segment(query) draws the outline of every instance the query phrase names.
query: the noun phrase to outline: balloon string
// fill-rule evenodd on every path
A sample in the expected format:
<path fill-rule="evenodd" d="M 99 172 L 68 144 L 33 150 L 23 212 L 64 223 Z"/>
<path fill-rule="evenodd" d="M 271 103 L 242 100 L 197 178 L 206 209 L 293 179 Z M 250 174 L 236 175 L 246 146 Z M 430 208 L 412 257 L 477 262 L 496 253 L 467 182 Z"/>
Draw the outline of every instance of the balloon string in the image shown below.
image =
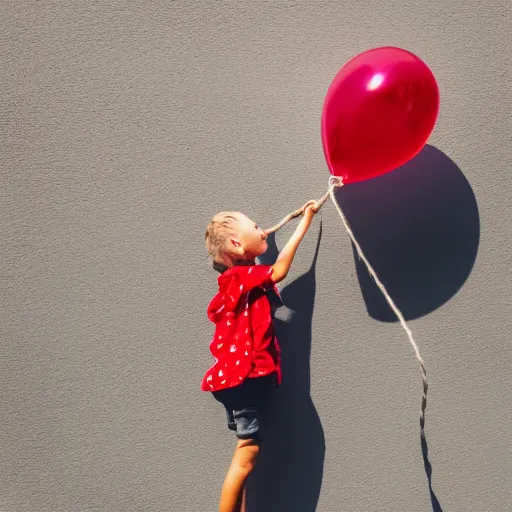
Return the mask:
<path fill-rule="evenodd" d="M 369 272 L 382 292 L 392 310 L 393 310 L 407 334 L 421 368 L 423 386 L 422 399 L 420 413 L 420 431 L 422 438 L 425 438 L 424 430 L 425 422 L 425 413 L 427 402 L 428 383 L 425 365 L 411 331 L 408 326 L 401 312 L 393 301 L 364 254 L 351 229 L 347 220 L 336 199 L 334 192 L 334 188 L 344 186 L 341 177 L 331 176 L 329 180 L 329 186 L 327 192 L 317 201 L 316 206 L 318 211 L 330 196 L 334 205 L 340 216 L 353 244 L 356 248 L 358 255 L 366 265 Z M 276 231 L 282 227 L 291 220 L 303 214 L 304 206 L 286 216 L 277 224 L 271 228 L 264 231 L 267 235 Z"/>
<path fill-rule="evenodd" d="M 359 257 L 363 260 L 367 267 L 369 272 L 384 295 L 389 305 L 396 315 L 407 334 L 421 368 L 423 386 L 423 390 L 420 414 L 420 432 L 422 437 L 425 437 L 424 431 L 425 421 L 425 413 L 427 402 L 428 383 L 425 365 L 411 331 L 408 326 L 401 312 L 389 295 L 386 289 L 380 280 L 372 267 L 366 258 L 350 227 L 346 218 L 335 197 L 333 187 L 329 187 L 330 196 L 358 253 Z"/>
<path fill-rule="evenodd" d="M 343 186 L 343 182 L 341 178 L 335 176 L 331 176 L 329 180 L 329 187 L 325 194 L 317 201 L 315 206 L 318 211 L 329 198 L 331 192 L 335 187 L 339 187 Z M 303 207 L 289 214 L 282 219 L 279 223 L 272 227 L 263 231 L 267 236 L 277 231 L 290 221 L 295 218 L 301 216 L 304 212 L 304 207 Z"/>

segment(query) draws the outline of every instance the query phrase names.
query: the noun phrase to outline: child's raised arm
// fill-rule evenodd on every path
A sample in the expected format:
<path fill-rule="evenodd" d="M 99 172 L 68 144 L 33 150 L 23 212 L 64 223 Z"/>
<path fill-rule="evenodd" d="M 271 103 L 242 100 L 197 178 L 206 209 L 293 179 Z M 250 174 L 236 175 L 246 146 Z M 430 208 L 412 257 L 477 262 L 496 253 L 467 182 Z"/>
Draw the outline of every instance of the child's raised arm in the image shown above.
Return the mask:
<path fill-rule="evenodd" d="M 290 268 L 299 245 L 305 235 L 311 224 L 313 217 L 317 210 L 316 207 L 316 201 L 308 201 L 304 207 L 304 215 L 293 234 L 280 253 L 276 261 L 272 267 L 273 271 L 272 276 L 272 280 L 277 283 L 283 280 L 286 276 Z"/>

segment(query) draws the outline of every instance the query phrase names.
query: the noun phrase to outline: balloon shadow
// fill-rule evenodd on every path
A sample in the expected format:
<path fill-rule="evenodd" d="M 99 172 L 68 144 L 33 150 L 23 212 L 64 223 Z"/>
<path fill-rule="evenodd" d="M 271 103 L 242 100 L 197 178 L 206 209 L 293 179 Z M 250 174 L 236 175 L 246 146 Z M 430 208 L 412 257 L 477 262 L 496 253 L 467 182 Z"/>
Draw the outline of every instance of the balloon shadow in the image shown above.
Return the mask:
<path fill-rule="evenodd" d="M 406 320 L 418 318 L 432 312 L 451 299 L 463 285 L 471 272 L 477 255 L 480 233 L 480 224 L 476 199 L 468 182 L 458 167 L 442 152 L 431 146 L 426 146 L 414 159 L 393 172 L 371 180 L 356 183 L 336 190 L 336 198 L 344 212 L 365 255 Z M 385 322 L 398 321 L 353 245 L 353 251 L 358 278 L 368 313 L 374 319 Z M 432 466 L 428 458 L 428 444 L 425 436 L 420 436 L 421 448 L 433 512 L 443 512 L 432 487 Z"/>
<path fill-rule="evenodd" d="M 471 272 L 477 255 L 480 233 L 480 224 L 476 200 L 470 185 L 456 164 L 443 153 L 432 146 L 426 146 L 415 158 L 395 171 L 370 180 L 354 183 L 336 190 L 336 197 L 347 218 L 364 253 L 396 304 L 407 320 L 418 318 L 435 310 L 452 298 L 462 286 Z M 374 319 L 385 322 L 396 322 L 396 317 L 353 247 L 356 269 L 362 293 L 369 315 Z"/>
<path fill-rule="evenodd" d="M 317 245 L 311 268 L 307 272 L 281 290 L 281 296 L 289 314 L 288 319 L 275 318 L 275 327 L 282 351 L 283 384 L 277 389 L 262 419 L 263 443 L 257 465 L 247 484 L 247 512 L 280 512 L 284 511 L 305 512 L 314 512 L 318 503 L 323 475 L 325 448 L 324 432 L 317 412 L 310 395 L 310 356 L 312 336 L 312 319 L 315 295 L 315 269 L 322 231 L 321 222 Z M 279 253 L 272 234 L 269 238 L 269 249 L 260 259 L 263 264 L 272 264 Z"/>

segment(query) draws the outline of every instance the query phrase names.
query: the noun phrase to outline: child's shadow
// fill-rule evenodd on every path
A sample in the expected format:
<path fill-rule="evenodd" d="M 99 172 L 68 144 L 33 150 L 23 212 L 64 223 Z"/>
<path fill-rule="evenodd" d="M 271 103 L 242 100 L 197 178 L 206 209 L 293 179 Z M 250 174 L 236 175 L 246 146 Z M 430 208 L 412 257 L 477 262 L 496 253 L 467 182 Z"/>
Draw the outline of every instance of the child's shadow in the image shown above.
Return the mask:
<path fill-rule="evenodd" d="M 248 484 L 247 503 L 247 512 L 315 512 L 318 501 L 322 482 L 325 448 L 324 432 L 318 415 L 310 395 L 310 356 L 312 336 L 312 318 L 315 294 L 315 268 L 321 237 L 322 228 L 320 224 L 317 246 L 312 264 L 309 270 L 282 290 L 281 295 L 285 306 L 292 311 L 290 321 L 275 320 L 275 327 L 282 351 L 283 384 L 277 389 L 263 419 L 263 441 L 261 453 L 255 470 Z M 263 264 L 273 264 L 278 253 L 274 237 L 269 237 L 269 249 L 260 259 Z"/>

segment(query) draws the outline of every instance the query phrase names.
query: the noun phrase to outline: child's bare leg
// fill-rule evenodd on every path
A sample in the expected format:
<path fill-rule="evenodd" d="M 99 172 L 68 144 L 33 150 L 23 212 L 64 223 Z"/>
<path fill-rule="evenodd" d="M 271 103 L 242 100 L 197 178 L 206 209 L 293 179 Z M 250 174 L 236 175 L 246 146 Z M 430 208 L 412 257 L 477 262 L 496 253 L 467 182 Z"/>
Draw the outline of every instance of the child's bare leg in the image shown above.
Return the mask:
<path fill-rule="evenodd" d="M 240 512 L 242 504 L 242 496 L 246 479 L 254 468 L 259 451 L 259 443 L 251 438 L 246 440 L 239 440 L 229 469 L 226 476 L 222 489 L 220 499 L 219 512 Z"/>

